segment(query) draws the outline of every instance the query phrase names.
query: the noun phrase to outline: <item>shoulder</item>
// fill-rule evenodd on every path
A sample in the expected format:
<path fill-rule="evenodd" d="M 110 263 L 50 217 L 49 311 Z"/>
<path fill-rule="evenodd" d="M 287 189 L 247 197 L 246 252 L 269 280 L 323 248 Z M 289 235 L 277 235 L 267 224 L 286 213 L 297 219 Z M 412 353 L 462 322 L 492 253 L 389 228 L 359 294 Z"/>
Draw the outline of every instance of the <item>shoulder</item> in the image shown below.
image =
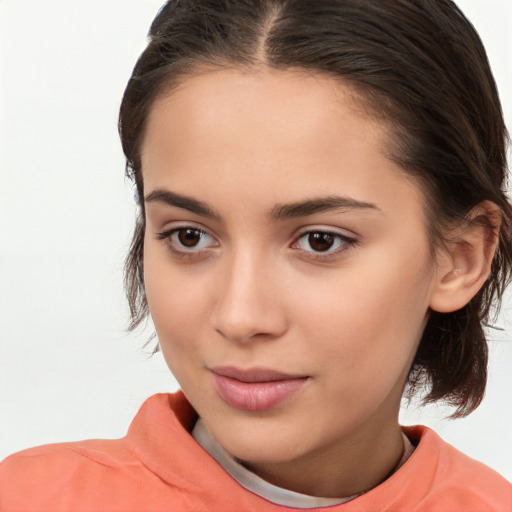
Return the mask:
<path fill-rule="evenodd" d="M 128 465 L 133 464 L 135 458 L 129 442 L 128 436 L 120 439 L 94 439 L 79 441 L 49 444 L 26 449 L 7 457 L 0 465 L 0 478 L 4 479 L 17 476 L 21 472 L 36 478 L 48 478 L 53 475 L 70 477 L 74 469 L 80 467 L 82 472 L 93 468 L 99 472 L 102 472 Z M 169 411 L 169 400 L 173 395 L 160 394 L 149 397 L 140 408 L 129 430 L 141 430 L 133 425 L 147 424 L 159 414 L 159 410 Z M 59 474 L 62 468 L 66 468 L 66 475 Z"/>
<path fill-rule="evenodd" d="M 70 494 L 90 493 L 91 488 L 97 490 L 116 479 L 121 469 L 134 473 L 138 464 L 122 440 L 90 440 L 77 442 L 53 444 L 32 448 L 16 453 L 6 458 L 0 465 L 0 486 L 2 490 L 0 498 L 0 510 L 48 510 L 45 505 L 53 503 L 57 511 L 60 503 L 71 499 Z"/>
<path fill-rule="evenodd" d="M 402 467 L 376 488 L 345 504 L 343 510 L 347 512 L 375 512 L 381 510 L 400 512 L 512 512 L 512 485 L 495 471 L 483 464 L 467 456 L 443 440 L 432 430 L 422 425 L 412 427 L 403 427 L 404 432 L 416 447 L 412 454 Z"/>
<path fill-rule="evenodd" d="M 410 471 L 418 473 L 416 477 L 430 480 L 428 491 L 424 495 L 425 510 L 429 510 L 428 506 L 444 507 L 448 510 L 463 510 L 468 512 L 481 510 L 503 512 L 512 511 L 512 484 L 494 470 L 482 463 L 473 459 L 446 442 L 432 430 L 426 427 L 418 426 L 405 428 L 406 434 L 419 443 L 409 463 Z"/>
<path fill-rule="evenodd" d="M 52 511 L 81 509 L 86 510 L 108 510 L 110 502 L 115 510 L 131 510 L 130 500 L 142 495 L 142 486 L 151 491 L 161 486 L 161 481 L 144 459 L 152 447 L 148 445 L 151 429 L 159 431 L 158 421 L 167 414 L 171 422 L 178 423 L 179 419 L 174 416 L 172 406 L 185 407 L 183 400 L 180 396 L 162 394 L 151 397 L 144 403 L 131 425 L 128 435 L 121 439 L 98 439 L 45 445 L 24 450 L 7 457 L 0 465 L 0 511 L 34 510 L 43 511 Z M 174 440 L 168 439 L 170 445 Z"/>

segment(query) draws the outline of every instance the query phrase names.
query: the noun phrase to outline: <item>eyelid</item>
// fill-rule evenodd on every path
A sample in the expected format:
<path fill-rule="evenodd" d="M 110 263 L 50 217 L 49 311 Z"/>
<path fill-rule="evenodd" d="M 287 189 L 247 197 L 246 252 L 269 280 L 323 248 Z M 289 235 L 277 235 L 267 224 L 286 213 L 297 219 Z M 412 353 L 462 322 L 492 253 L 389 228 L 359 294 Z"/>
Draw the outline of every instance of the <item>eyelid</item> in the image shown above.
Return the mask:
<path fill-rule="evenodd" d="M 220 245 L 216 236 L 203 226 L 194 222 L 179 221 L 169 224 L 163 229 L 155 233 L 157 239 L 165 242 L 168 248 L 175 256 L 182 257 L 198 257 L 207 253 Z M 212 239 L 216 243 L 206 247 L 201 248 L 178 246 L 172 242 L 171 237 L 174 233 L 187 229 L 196 230 Z"/>
<path fill-rule="evenodd" d="M 317 225 L 316 224 L 302 227 L 297 230 L 294 236 L 294 240 L 298 239 L 306 234 L 318 232 L 325 233 L 341 237 L 345 239 L 356 241 L 359 237 L 359 235 L 352 231 L 345 229 L 331 226 L 321 225 Z"/>
<path fill-rule="evenodd" d="M 157 235 L 175 232 L 179 230 L 186 229 L 192 229 L 200 231 L 217 240 L 218 237 L 208 228 L 200 223 L 193 221 L 174 221 L 165 224 L 165 227 L 155 230 Z"/>
<path fill-rule="evenodd" d="M 295 236 L 290 247 L 298 251 L 307 258 L 312 260 L 325 261 L 338 258 L 355 247 L 358 242 L 358 236 L 352 233 L 348 235 L 345 230 L 343 230 L 329 226 L 318 226 L 314 225 L 301 228 Z M 337 237 L 343 242 L 341 246 L 333 250 L 322 251 L 306 250 L 299 247 L 299 241 L 304 237 L 313 233 L 322 233 Z"/>

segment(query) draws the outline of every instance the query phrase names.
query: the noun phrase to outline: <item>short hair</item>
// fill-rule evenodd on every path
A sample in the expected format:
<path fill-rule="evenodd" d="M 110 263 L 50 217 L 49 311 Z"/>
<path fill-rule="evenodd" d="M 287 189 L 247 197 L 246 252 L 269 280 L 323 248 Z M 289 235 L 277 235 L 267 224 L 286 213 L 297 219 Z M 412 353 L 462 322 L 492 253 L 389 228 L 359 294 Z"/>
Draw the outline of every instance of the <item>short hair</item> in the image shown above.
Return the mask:
<path fill-rule="evenodd" d="M 432 311 L 408 377 L 409 398 L 419 389 L 427 389 L 423 403 L 442 400 L 455 407 L 454 417 L 467 415 L 481 403 L 486 386 L 488 349 L 484 328 L 494 307 L 497 311 L 504 290 L 510 280 L 512 263 L 512 207 L 506 196 L 507 165 L 506 161 L 507 135 L 495 82 L 481 41 L 474 28 L 453 1 L 446 0 L 168 0 L 151 25 L 148 45 L 137 62 L 125 91 L 120 111 L 119 128 L 126 161 L 126 173 L 136 184 L 139 213 L 125 268 L 125 283 L 131 316 L 130 330 L 136 328 L 148 315 L 143 276 L 144 210 L 144 188 L 141 165 L 140 148 L 150 108 L 159 95 L 167 94 L 184 79 L 204 67 L 299 69 L 321 73 L 341 80 L 360 94 L 368 111 L 387 122 L 392 134 L 387 156 L 418 181 L 425 193 L 426 227 L 432 247 L 440 247 L 447 226 L 464 221 L 471 209 L 484 200 L 492 201 L 501 209 L 502 219 L 497 250 L 486 283 L 465 307 L 449 314 Z"/>

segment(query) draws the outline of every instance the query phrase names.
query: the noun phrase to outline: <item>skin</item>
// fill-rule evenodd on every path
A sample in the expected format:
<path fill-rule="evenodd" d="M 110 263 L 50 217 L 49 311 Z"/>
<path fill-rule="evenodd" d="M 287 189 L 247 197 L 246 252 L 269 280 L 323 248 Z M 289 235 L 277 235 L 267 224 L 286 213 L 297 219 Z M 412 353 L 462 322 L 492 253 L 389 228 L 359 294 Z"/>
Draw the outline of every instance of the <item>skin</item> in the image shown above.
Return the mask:
<path fill-rule="evenodd" d="M 330 78 L 292 71 L 261 70 L 257 71 L 216 70 L 186 79 L 179 88 L 157 100 L 151 110 L 142 147 L 142 165 L 146 202 L 146 231 L 144 245 L 144 276 L 149 307 L 166 361 L 187 396 L 211 432 L 226 449 L 271 483 L 302 493 L 328 497 L 349 496 L 375 486 L 387 477 L 401 457 L 403 446 L 397 415 L 405 381 L 427 319 L 430 304 L 439 279 L 439 268 L 429 252 L 422 190 L 385 156 L 388 128 L 364 113 L 348 86 Z M 215 391 L 211 367 L 229 365 L 244 369 L 262 367 L 309 378 L 304 386 L 289 399 L 268 411 L 243 411 L 228 405 Z M 373 205 L 369 207 L 340 207 L 276 219 L 283 205 L 335 195 Z M 172 205 L 158 198 L 156 191 L 169 191 L 205 203 L 211 211 L 189 211 L 190 204 Z M 304 232 L 335 232 L 333 247 L 325 251 L 315 251 Z M 205 233 L 195 247 L 181 245 L 176 228 L 200 229 Z"/>

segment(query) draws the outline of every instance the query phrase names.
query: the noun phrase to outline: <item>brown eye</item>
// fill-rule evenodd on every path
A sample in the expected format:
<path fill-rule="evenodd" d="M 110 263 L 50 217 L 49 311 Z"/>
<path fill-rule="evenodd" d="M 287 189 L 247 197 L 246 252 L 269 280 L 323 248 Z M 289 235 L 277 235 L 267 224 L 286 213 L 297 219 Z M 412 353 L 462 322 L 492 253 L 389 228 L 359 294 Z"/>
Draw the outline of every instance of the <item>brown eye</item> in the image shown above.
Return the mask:
<path fill-rule="evenodd" d="M 203 235 L 202 231 L 196 229 L 188 228 L 186 229 L 181 229 L 177 231 L 177 238 L 180 244 L 185 247 L 192 248 L 198 245 Z"/>
<path fill-rule="evenodd" d="M 356 239 L 347 236 L 343 234 L 330 231 L 324 231 L 319 230 L 315 231 L 309 231 L 302 234 L 291 246 L 300 250 L 305 253 L 309 253 L 318 257 L 322 255 L 329 256 L 333 256 L 346 250 L 356 244 Z"/>
<path fill-rule="evenodd" d="M 312 232 L 308 234 L 308 243 L 311 248 L 315 251 L 319 252 L 323 252 L 328 250 L 332 248 L 336 240 L 335 236 L 329 233 L 321 232 Z"/>
<path fill-rule="evenodd" d="M 180 257 L 186 255 L 192 257 L 198 257 L 205 254 L 211 249 L 219 247 L 218 241 L 206 232 L 199 228 L 192 226 L 184 226 L 182 227 L 172 228 L 163 232 L 157 233 L 157 239 L 163 241 L 169 250 L 176 256 Z"/>

